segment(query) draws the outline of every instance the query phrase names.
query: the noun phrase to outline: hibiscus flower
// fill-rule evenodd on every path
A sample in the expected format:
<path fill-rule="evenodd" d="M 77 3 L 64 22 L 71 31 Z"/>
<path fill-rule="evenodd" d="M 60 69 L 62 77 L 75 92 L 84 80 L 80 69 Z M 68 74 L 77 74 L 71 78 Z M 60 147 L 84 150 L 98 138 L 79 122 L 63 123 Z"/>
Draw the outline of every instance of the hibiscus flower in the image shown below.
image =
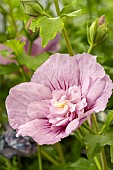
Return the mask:
<path fill-rule="evenodd" d="M 85 53 L 76 55 L 73 57 L 71 57 L 67 54 L 60 54 L 58 53 L 51 56 L 42 66 L 37 69 L 31 79 L 31 82 L 22 83 L 14 87 L 10 90 L 9 95 L 6 100 L 6 107 L 8 115 L 9 122 L 12 128 L 17 129 L 17 136 L 29 136 L 33 138 L 39 145 L 48 144 L 53 144 L 59 141 L 63 138 L 67 136 L 80 127 L 83 122 L 87 119 L 89 115 L 95 112 L 103 111 L 106 107 L 109 98 L 112 92 L 113 84 L 109 77 L 105 72 L 103 67 L 98 63 L 96 61 L 96 57 Z"/>

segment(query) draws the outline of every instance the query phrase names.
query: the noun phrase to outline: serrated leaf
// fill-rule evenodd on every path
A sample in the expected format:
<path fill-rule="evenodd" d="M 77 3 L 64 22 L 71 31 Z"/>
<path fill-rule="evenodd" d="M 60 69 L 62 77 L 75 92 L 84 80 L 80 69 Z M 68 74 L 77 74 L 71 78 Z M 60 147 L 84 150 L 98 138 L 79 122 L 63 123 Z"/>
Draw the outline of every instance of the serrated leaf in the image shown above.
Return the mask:
<path fill-rule="evenodd" d="M 0 75 L 4 75 L 16 72 L 17 70 L 18 72 L 18 66 L 17 68 L 16 64 L 10 64 L 6 65 L 0 65 Z"/>
<path fill-rule="evenodd" d="M 107 113 L 106 119 L 103 126 L 102 125 L 101 132 L 105 132 L 103 131 L 108 130 L 109 127 L 111 122 L 112 122 L 113 118 L 113 110 L 109 110 L 108 115 Z"/>
<path fill-rule="evenodd" d="M 31 70 L 35 71 L 39 66 L 43 64 L 43 62 L 44 62 L 49 58 L 49 54 L 45 53 L 42 54 L 35 57 L 32 57 L 24 53 L 22 56 L 18 57 L 18 63 L 21 65 L 25 65 L 26 66 Z"/>
<path fill-rule="evenodd" d="M 79 15 L 80 15 L 82 10 L 80 8 L 79 10 L 66 14 L 62 14 L 61 17 L 75 17 Z"/>
<path fill-rule="evenodd" d="M 36 28 L 40 27 L 40 35 L 42 38 L 42 46 L 45 47 L 51 39 L 54 39 L 58 31 L 59 33 L 63 28 L 64 23 L 63 22 L 61 18 L 60 17 L 52 18 L 48 18 L 45 16 L 38 19 L 35 19 L 30 26 L 30 29 L 34 31 L 35 31 L 35 27 L 38 27 Z"/>
<path fill-rule="evenodd" d="M 6 45 L 11 48 L 16 55 L 17 56 L 21 55 L 23 53 L 23 49 L 25 44 L 25 42 L 21 42 L 20 40 L 8 40 L 8 41 L 4 43 Z"/>

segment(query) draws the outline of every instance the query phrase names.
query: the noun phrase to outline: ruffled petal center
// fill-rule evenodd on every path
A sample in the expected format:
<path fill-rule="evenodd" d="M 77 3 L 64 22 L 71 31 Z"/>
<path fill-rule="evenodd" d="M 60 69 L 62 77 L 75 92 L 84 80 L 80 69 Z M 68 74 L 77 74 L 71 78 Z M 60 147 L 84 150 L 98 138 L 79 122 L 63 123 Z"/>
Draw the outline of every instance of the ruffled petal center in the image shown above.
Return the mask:
<path fill-rule="evenodd" d="M 84 110 L 87 105 L 86 98 L 81 96 L 81 91 L 80 87 L 74 86 L 71 87 L 65 91 L 61 90 L 54 90 L 52 93 L 51 105 L 50 109 L 50 113 L 47 117 L 49 121 L 52 125 L 53 126 L 67 126 L 72 120 L 77 119 L 80 115 L 84 113 Z"/>

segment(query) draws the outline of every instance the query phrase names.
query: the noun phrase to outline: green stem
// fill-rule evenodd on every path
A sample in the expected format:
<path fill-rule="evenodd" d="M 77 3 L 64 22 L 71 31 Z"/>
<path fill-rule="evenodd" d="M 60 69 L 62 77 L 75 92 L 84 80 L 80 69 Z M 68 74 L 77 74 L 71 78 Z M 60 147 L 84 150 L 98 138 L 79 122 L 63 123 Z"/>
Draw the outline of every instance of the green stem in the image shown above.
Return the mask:
<path fill-rule="evenodd" d="M 79 135 L 75 132 L 74 135 L 82 144 L 82 140 Z"/>
<path fill-rule="evenodd" d="M 101 163 L 100 165 L 100 161 L 99 161 L 97 156 L 95 156 L 94 159 L 95 162 L 98 169 L 98 170 L 102 170 Z"/>
<path fill-rule="evenodd" d="M 59 142 L 55 144 L 56 147 L 60 157 L 60 159 L 63 165 L 64 163 L 65 165 L 65 161 L 62 149 L 60 142 Z"/>
<path fill-rule="evenodd" d="M 90 46 L 87 52 L 87 53 L 91 54 L 92 50 L 93 50 L 94 46 L 93 44 L 90 44 Z"/>
<path fill-rule="evenodd" d="M 95 134 L 95 133 L 90 127 L 85 124 L 82 124 L 83 127 L 93 134 Z"/>
<path fill-rule="evenodd" d="M 87 4 L 89 13 L 90 21 L 92 18 L 92 7 L 91 9 L 92 5 L 92 4 L 90 0 L 87 0 Z"/>
<path fill-rule="evenodd" d="M 64 37 L 66 43 L 70 56 L 73 56 L 74 55 L 73 50 L 71 46 L 70 40 L 69 40 L 66 29 L 65 30 L 65 25 L 63 29 L 62 28 L 62 33 Z M 57 15 L 60 15 L 60 10 L 58 2 L 58 0 L 54 0 L 55 7 L 56 9 Z"/>
<path fill-rule="evenodd" d="M 82 139 L 83 141 L 83 137 L 80 131 L 80 129 L 76 129 L 78 130 L 75 132 L 79 138 L 79 139 L 81 142 L 82 143 L 83 143 Z"/>
<path fill-rule="evenodd" d="M 42 170 L 42 166 L 41 153 L 41 149 L 39 145 L 37 146 L 38 150 L 38 158 L 39 166 L 39 170 Z"/>
<path fill-rule="evenodd" d="M 102 166 L 102 170 L 108 170 L 106 158 L 104 148 L 102 148 L 102 150 L 100 154 Z M 99 134 L 99 130 L 97 120 L 95 114 L 92 114 L 92 122 L 94 130 L 96 134 Z M 89 53 L 89 55 L 92 51 L 94 47 L 94 46 L 92 43 L 89 48 L 87 53 Z M 95 160 L 96 159 L 95 163 L 96 162 L 97 164 L 97 158 L 98 160 L 97 156 L 93 159 Z M 98 164 L 96 165 L 98 166 Z M 99 169 L 100 168 L 98 168 L 98 169 Z"/>
<path fill-rule="evenodd" d="M 12 9 L 12 5 L 11 0 L 9 0 L 10 13 L 10 14 L 14 28 L 15 28 L 15 32 L 18 33 L 17 25 L 16 24 L 13 13 Z"/>
<path fill-rule="evenodd" d="M 65 26 L 62 31 L 64 38 L 66 42 L 67 46 L 70 56 L 73 56 L 74 54 L 69 40 L 66 29 L 65 30 Z"/>
<path fill-rule="evenodd" d="M 31 54 L 32 44 L 33 46 L 33 41 L 30 41 L 29 44 L 28 52 L 29 56 Z"/>
<path fill-rule="evenodd" d="M 51 18 L 51 16 L 45 12 L 44 11 L 43 15 L 48 17 Z"/>
<path fill-rule="evenodd" d="M 101 153 L 100 153 L 102 165 L 103 169 L 101 170 L 108 170 L 107 161 L 106 159 L 104 147 L 103 146 Z"/>
<path fill-rule="evenodd" d="M 99 132 L 98 124 L 96 118 L 96 117 L 94 113 L 91 115 L 92 121 L 92 122 L 94 129 L 95 133 L 98 134 Z"/>
<path fill-rule="evenodd" d="M 84 137 L 83 127 L 81 126 L 80 126 L 77 131 L 79 132 L 81 139 L 85 138 Z"/>
<path fill-rule="evenodd" d="M 58 2 L 58 0 L 54 0 L 54 2 L 57 14 L 60 15 L 60 8 Z"/>
<path fill-rule="evenodd" d="M 55 165 L 59 165 L 59 163 L 55 160 L 43 149 L 41 149 L 41 153 L 52 163 Z"/>
<path fill-rule="evenodd" d="M 20 74 L 22 75 L 23 82 L 26 82 L 26 78 L 22 67 L 21 65 L 18 65 Z"/>
<path fill-rule="evenodd" d="M 104 147 L 103 147 L 101 152 L 100 155 L 102 166 L 102 170 L 108 170 L 106 158 L 105 154 Z M 99 134 L 99 130 L 97 120 L 95 114 L 92 114 L 92 121 L 94 129 L 97 134 Z"/>

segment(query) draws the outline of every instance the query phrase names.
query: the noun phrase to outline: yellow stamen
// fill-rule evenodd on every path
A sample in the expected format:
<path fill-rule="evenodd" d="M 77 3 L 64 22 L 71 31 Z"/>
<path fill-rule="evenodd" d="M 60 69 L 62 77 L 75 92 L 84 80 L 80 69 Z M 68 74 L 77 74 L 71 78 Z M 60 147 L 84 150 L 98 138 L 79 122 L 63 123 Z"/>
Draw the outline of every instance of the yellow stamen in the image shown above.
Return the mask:
<path fill-rule="evenodd" d="M 68 104 L 66 102 L 62 103 L 55 103 L 54 106 L 59 108 L 63 108 Z"/>

